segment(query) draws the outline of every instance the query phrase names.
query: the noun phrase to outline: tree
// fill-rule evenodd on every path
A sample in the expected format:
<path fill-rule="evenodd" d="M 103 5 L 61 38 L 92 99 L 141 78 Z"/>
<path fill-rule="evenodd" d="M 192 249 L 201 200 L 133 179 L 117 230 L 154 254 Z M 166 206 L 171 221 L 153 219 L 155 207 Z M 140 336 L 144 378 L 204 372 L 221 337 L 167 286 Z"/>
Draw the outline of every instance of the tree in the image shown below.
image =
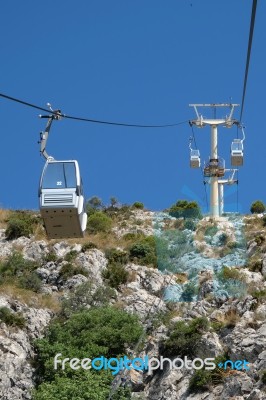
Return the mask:
<path fill-rule="evenodd" d="M 95 195 L 88 200 L 86 205 L 86 209 L 88 216 L 89 216 L 102 209 L 103 208 L 103 204 L 101 199 Z"/>
<path fill-rule="evenodd" d="M 33 395 L 33 400 L 64 400 L 68 399 L 93 400 L 104 400 L 108 398 L 111 384 L 114 378 L 110 371 L 104 369 L 96 370 L 92 368 L 87 370 L 81 368 L 77 370 L 71 369 L 68 362 L 65 369 L 60 368 L 54 369 L 54 358 L 56 354 L 61 353 L 63 358 L 77 358 L 81 360 L 85 358 L 93 359 L 102 356 L 107 358 L 123 356 L 129 346 L 133 346 L 139 339 L 143 331 L 137 317 L 112 307 L 96 307 L 84 311 L 72 314 L 67 321 L 58 319 L 51 324 L 44 338 L 36 341 L 37 356 L 36 363 L 38 374 L 38 385 Z M 120 393 L 113 399 L 127 400 L 126 389 L 120 388 Z"/>
<path fill-rule="evenodd" d="M 198 219 L 202 218 L 201 212 L 199 207 L 196 201 L 189 202 L 186 200 L 180 200 L 170 207 L 169 212 L 170 215 L 176 218 L 182 218 L 187 219 L 189 218 Z"/>
<path fill-rule="evenodd" d="M 90 215 L 88 219 L 87 227 L 87 231 L 91 233 L 105 232 L 109 232 L 111 228 L 112 224 L 112 219 L 105 214 L 101 211 L 96 211 L 96 212 Z"/>
<path fill-rule="evenodd" d="M 110 197 L 110 203 L 112 208 L 116 207 L 118 205 L 118 201 L 116 197 Z"/>
<path fill-rule="evenodd" d="M 265 206 L 263 202 L 259 200 L 256 201 L 251 204 L 250 210 L 252 214 L 255 213 L 263 213 L 265 210 Z"/>

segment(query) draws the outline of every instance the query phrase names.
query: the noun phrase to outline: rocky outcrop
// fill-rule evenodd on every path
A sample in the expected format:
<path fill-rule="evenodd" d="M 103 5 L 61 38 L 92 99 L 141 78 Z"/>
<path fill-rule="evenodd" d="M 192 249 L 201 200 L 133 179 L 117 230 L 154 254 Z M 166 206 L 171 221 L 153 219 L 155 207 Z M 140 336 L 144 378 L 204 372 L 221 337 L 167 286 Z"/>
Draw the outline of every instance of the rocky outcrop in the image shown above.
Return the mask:
<path fill-rule="evenodd" d="M 218 400 L 222 399 L 247 400 L 261 400 L 265 398 L 265 385 L 262 380 L 262 374 L 266 369 L 266 310 L 265 297 L 266 255 L 261 253 L 262 269 L 253 271 L 246 266 L 246 251 L 241 247 L 219 256 L 214 252 L 219 248 L 220 232 L 211 237 L 204 238 L 209 242 L 195 241 L 195 233 L 186 229 L 178 237 L 170 236 L 169 245 L 173 256 L 170 260 L 173 272 L 177 267 L 177 272 L 165 274 L 156 269 L 130 263 L 125 266 L 128 273 L 128 281 L 119 287 L 114 298 L 110 302 L 116 306 L 138 316 L 145 329 L 146 335 L 142 339 L 141 346 L 130 350 L 134 356 L 160 357 L 171 330 L 178 321 L 190 322 L 196 318 L 205 317 L 211 326 L 207 332 L 203 331 L 195 346 L 195 355 L 200 358 L 215 357 L 226 354 L 231 361 L 246 360 L 251 369 L 223 371 L 223 381 L 203 386 L 199 391 L 191 390 L 191 380 L 195 371 L 183 368 L 171 370 L 166 363 L 164 368 L 148 372 L 131 371 L 128 378 L 131 383 L 133 399 L 162 400 Z M 49 244 L 43 240 L 34 241 L 34 238 L 21 238 L 6 242 L 3 228 L 0 232 L 0 258 L 6 258 L 15 250 L 21 252 L 26 260 L 33 261 L 39 265 L 36 272 L 41 281 L 41 294 L 56 295 L 65 298 L 82 283 L 89 281 L 93 290 L 106 284 L 101 273 L 106 269 L 108 261 L 103 251 L 96 249 L 82 250 L 81 243 L 70 244 L 66 241 Z M 0 398 L 4 400 L 31 400 L 31 391 L 34 386 L 34 369 L 32 363 L 34 356 L 34 340 L 42 336 L 53 315 L 53 311 L 43 308 L 37 308 L 33 299 L 30 306 L 2 292 L 0 296 L 0 307 L 7 307 L 11 313 L 19 313 L 25 318 L 25 326 L 20 328 L 0 322 Z M 162 239 L 167 237 L 164 227 L 167 215 L 163 213 L 154 213 L 136 209 L 124 225 L 122 220 L 112 231 L 118 239 L 127 233 L 155 234 Z M 238 285 L 233 296 L 219 281 L 219 275 L 224 266 L 229 267 L 229 272 L 237 270 L 236 276 L 241 276 L 244 290 Z M 220 227 L 232 242 L 241 240 L 243 221 L 236 217 L 230 223 L 222 222 Z M 250 257 L 257 257 L 261 249 L 259 240 L 254 236 L 247 244 L 247 252 Z M 188 282 L 196 285 L 198 289 L 197 294 L 193 293 L 188 301 L 184 301 L 182 296 Z M 62 278 L 62 272 L 69 262 L 78 270 L 76 274 Z M 265 234 L 265 230 L 258 230 L 259 235 Z M 198 251 L 203 243 L 204 251 Z M 176 259 L 174 249 L 179 255 Z M 180 243 L 174 242 L 177 237 Z"/>
<path fill-rule="evenodd" d="M 5 307 L 15 314 L 19 312 L 25 319 L 25 327 L 21 328 L 11 327 L 2 322 L 0 326 L 0 398 L 3 400 L 18 400 L 31 399 L 31 391 L 34 386 L 33 376 L 34 372 L 31 361 L 34 357 L 33 340 L 40 337 L 44 329 L 48 324 L 52 316 L 52 312 L 48 310 L 42 309 L 30 308 L 20 302 L 6 296 L 0 296 L 0 307 Z"/>

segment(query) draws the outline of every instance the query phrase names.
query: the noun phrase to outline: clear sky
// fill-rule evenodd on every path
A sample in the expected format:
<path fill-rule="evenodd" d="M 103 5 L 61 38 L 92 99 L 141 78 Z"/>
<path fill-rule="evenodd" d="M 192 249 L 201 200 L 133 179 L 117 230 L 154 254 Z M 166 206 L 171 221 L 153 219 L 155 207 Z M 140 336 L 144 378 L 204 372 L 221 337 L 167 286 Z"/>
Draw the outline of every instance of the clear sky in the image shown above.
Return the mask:
<path fill-rule="evenodd" d="M 188 103 L 241 102 L 252 4 L 252 0 L 91 0 L 63 1 L 9 0 L 1 3 L 0 22 L 1 61 L 0 66 L 0 92 L 45 107 L 48 102 L 68 115 L 128 123 L 163 124 L 187 121 L 196 117 Z M 139 129 L 92 124 L 65 119 L 53 124 L 47 148 L 48 152 L 57 159 L 78 159 L 81 169 L 86 197 L 97 195 L 107 202 L 114 195 L 122 204 L 141 200 L 149 209 L 162 210 L 182 198 L 199 200 L 202 206 L 206 206 L 201 171 L 189 169 L 188 141 L 192 131 L 188 123 L 173 128 Z M 39 154 L 39 132 L 44 129 L 45 121 L 38 118 L 39 111 L 0 98 L 1 138 L 1 173 L 0 206 L 6 208 L 38 209 L 38 184 L 44 161 Z M 239 211 L 248 212 L 251 202 L 257 199 L 265 200 L 265 162 L 266 130 L 264 118 L 266 112 L 265 99 L 266 67 L 265 32 L 266 1 L 258 0 L 257 12 L 243 120 L 246 129 L 245 162 L 239 173 Z M 237 133 L 235 126 L 231 129 L 219 128 L 219 155 L 225 158 L 229 167 L 230 143 Z M 210 131 L 207 127 L 203 129 L 194 128 L 202 159 L 209 159 Z M 225 210 L 230 211 L 236 210 L 237 188 L 225 188 Z M 240 107 L 233 116 L 239 119 Z"/>

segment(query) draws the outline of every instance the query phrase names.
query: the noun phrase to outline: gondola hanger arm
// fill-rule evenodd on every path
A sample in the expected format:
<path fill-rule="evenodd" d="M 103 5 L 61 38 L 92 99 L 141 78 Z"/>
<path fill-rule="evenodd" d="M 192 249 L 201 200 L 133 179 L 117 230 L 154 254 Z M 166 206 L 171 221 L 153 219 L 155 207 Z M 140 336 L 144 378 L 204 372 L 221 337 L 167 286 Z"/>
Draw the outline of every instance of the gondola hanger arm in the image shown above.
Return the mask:
<path fill-rule="evenodd" d="M 58 120 L 62 119 L 63 115 L 62 116 L 61 110 L 53 110 L 50 103 L 47 103 L 47 105 L 52 112 L 54 114 L 48 115 L 39 115 L 40 118 L 44 118 L 48 119 L 45 129 L 45 131 L 40 132 L 40 142 L 39 140 L 40 146 L 40 152 L 46 160 L 51 160 L 55 159 L 51 156 L 49 156 L 46 150 L 46 146 L 50 131 L 52 123 L 54 120 Z"/>

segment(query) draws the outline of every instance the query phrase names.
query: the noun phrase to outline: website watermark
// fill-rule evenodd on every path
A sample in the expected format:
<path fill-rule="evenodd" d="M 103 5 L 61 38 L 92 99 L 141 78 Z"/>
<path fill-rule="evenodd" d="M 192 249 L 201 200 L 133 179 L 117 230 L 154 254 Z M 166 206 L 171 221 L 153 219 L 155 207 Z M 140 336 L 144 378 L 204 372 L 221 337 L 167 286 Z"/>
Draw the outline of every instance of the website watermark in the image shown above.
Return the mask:
<path fill-rule="evenodd" d="M 142 358 L 138 357 L 131 359 L 126 356 L 118 358 L 108 358 L 101 356 L 92 359 L 88 358 L 78 359 L 80 358 L 63 358 L 62 353 L 57 353 L 54 358 L 54 370 L 61 369 L 63 370 L 69 367 L 74 370 L 82 369 L 87 370 L 91 369 L 98 370 L 111 370 L 113 375 L 117 375 L 121 370 L 130 370 L 145 371 L 150 375 L 153 371 L 158 369 L 162 370 L 168 366 L 171 370 L 190 369 L 199 370 L 204 368 L 206 370 L 213 370 L 218 367 L 226 370 L 228 368 L 236 370 L 249 370 L 249 362 L 245 360 L 235 360 L 237 361 L 227 360 L 224 362 L 215 363 L 215 358 L 196 358 L 191 361 L 188 357 L 171 359 L 160 356 L 159 358 L 146 355 Z"/>

